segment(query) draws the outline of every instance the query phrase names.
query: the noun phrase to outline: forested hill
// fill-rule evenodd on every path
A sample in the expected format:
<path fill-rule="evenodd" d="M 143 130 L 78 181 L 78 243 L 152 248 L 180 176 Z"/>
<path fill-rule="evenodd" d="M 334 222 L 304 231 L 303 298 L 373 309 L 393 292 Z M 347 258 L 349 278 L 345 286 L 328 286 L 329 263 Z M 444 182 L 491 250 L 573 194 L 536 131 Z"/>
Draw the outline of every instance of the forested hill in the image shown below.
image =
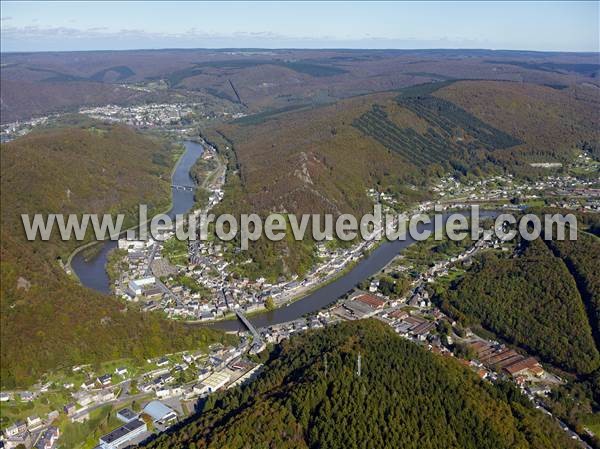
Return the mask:
<path fill-rule="evenodd" d="M 0 321 L 1 387 L 27 386 L 37 380 L 40 374 L 56 368 L 128 357 L 145 358 L 185 348 L 198 348 L 223 337 L 221 333 L 205 330 L 193 330 L 150 314 L 143 315 L 118 301 L 85 288 L 67 276 L 57 261 L 57 257 L 67 255 L 78 243 L 58 240 L 26 242 L 20 218 L 20 213 L 103 213 L 130 210 L 142 202 L 164 207 L 169 203 L 168 177 L 176 155 L 170 145 L 150 139 L 126 127 L 87 123 L 39 132 L 1 146 L 2 234 L 1 243 Z"/>
<path fill-rule="evenodd" d="M 138 204 L 144 202 L 151 208 L 167 208 L 170 201 L 170 172 L 180 149 L 166 141 L 147 137 L 125 126 L 107 124 L 74 116 L 65 120 L 69 125 L 35 132 L 11 142 L 2 145 L 1 157 L 2 165 L 2 226 L 9 229 L 14 237 L 25 238 L 20 214 L 51 213 L 111 213 L 124 212 L 136 217 Z M 38 250 L 53 256 L 63 255 L 81 244 L 75 241 L 65 242 L 53 238 L 50 243 L 35 243 Z"/>
<path fill-rule="evenodd" d="M 341 448 L 424 449 L 432 448 L 489 449 L 515 448 L 564 449 L 577 447 L 552 420 L 531 407 L 526 399 L 507 384 L 496 386 L 484 381 L 454 360 L 435 355 L 418 346 L 395 335 L 391 329 L 374 319 L 343 323 L 297 336 L 275 348 L 258 379 L 244 387 L 210 396 L 205 412 L 169 434 L 163 434 L 148 446 L 155 449 L 178 448 L 224 448 L 233 449 L 278 448 L 310 448 L 337 449 Z M 361 354 L 361 375 L 357 376 L 357 356 Z"/>
<path fill-rule="evenodd" d="M 372 188 L 391 195 L 401 209 L 434 196 L 429 190 L 432 181 L 449 174 L 459 177 L 509 173 L 525 177 L 546 176 L 544 169 L 530 167 L 533 162 L 570 162 L 585 142 L 598 144 L 599 105 L 596 97 L 579 97 L 577 92 L 524 83 L 489 81 L 449 81 L 419 85 L 398 90 L 348 98 L 327 106 L 280 110 L 247 116 L 204 132 L 223 149 L 233 148 L 235 161 L 228 175 L 224 199 L 218 210 L 228 213 L 266 213 L 271 212 L 354 214 L 360 215 L 372 209 L 373 204 L 366 192 Z M 256 264 L 237 264 L 241 276 L 277 278 L 305 272 L 312 254 L 306 242 L 281 241 L 276 244 L 262 239 L 251 244 L 249 254 Z M 228 138 L 219 145 L 218 136 Z M 238 262 L 248 259 L 245 253 Z"/>
<path fill-rule="evenodd" d="M 480 325 L 513 344 L 518 345 L 540 357 L 545 361 L 572 372 L 582 374 L 590 373 L 600 366 L 600 356 L 595 344 L 590 323 L 598 319 L 596 315 L 588 317 L 585 311 L 598 307 L 592 304 L 592 293 L 585 294 L 583 298 L 571 273 L 561 258 L 555 256 L 542 240 L 529 242 L 522 254 L 515 258 L 494 254 L 487 254 L 472 267 L 464 278 L 458 281 L 441 299 L 442 309 L 468 325 Z M 582 283 L 584 277 L 592 286 L 594 267 L 593 256 L 576 266 L 582 271 Z M 579 238 L 586 240 L 584 254 L 598 254 L 600 244 L 596 237 L 580 233 Z M 549 242 L 565 253 L 575 248 L 584 249 L 577 241 Z"/>

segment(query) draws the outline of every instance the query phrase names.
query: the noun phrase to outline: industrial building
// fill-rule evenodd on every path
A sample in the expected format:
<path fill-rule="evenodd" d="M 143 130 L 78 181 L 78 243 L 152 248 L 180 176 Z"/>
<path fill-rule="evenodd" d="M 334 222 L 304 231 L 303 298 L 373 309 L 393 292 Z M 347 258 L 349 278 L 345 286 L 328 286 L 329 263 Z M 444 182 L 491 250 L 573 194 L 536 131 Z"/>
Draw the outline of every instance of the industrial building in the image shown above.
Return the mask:
<path fill-rule="evenodd" d="M 99 448 L 104 449 L 119 449 L 132 441 L 136 437 L 147 431 L 147 426 L 145 422 L 136 418 L 135 420 L 129 422 L 107 434 L 103 436 L 99 439 Z"/>

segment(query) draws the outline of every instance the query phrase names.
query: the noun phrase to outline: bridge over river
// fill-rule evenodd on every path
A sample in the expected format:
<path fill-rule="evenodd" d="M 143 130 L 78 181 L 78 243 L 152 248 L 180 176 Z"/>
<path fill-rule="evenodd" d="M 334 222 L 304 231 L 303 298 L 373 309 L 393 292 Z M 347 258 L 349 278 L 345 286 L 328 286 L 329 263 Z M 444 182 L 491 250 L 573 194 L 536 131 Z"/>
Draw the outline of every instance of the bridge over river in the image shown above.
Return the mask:
<path fill-rule="evenodd" d="M 172 184 L 171 187 L 172 188 L 176 190 L 184 191 L 188 191 L 193 192 L 195 188 L 194 186 Z"/>
<path fill-rule="evenodd" d="M 257 353 L 263 350 L 265 345 L 262 339 L 260 334 L 252 324 L 242 312 L 236 310 L 236 314 L 238 318 L 250 332 L 253 337 L 253 343 L 251 352 Z"/>
<path fill-rule="evenodd" d="M 252 326 L 259 329 L 295 320 L 307 314 L 316 312 L 334 302 L 355 288 L 357 284 L 379 272 L 400 253 L 416 241 L 409 234 L 403 240 L 384 241 L 366 256 L 360 260 L 352 269 L 333 281 L 313 291 L 300 299 L 271 311 L 262 312 L 251 317 Z M 250 327 L 245 323 L 251 321 L 246 317 L 242 318 L 238 315 L 238 319 L 223 320 L 210 323 L 195 323 L 190 325 L 208 326 L 226 331 L 238 331 Z M 479 215 L 480 219 L 487 217 L 495 217 L 501 212 L 496 210 L 488 211 L 482 210 Z M 435 227 L 434 219 L 430 223 L 418 225 L 420 231 L 429 230 L 434 231 Z M 449 213 L 444 213 L 443 224 L 448 217 Z M 468 211 L 457 212 L 469 216 Z"/>

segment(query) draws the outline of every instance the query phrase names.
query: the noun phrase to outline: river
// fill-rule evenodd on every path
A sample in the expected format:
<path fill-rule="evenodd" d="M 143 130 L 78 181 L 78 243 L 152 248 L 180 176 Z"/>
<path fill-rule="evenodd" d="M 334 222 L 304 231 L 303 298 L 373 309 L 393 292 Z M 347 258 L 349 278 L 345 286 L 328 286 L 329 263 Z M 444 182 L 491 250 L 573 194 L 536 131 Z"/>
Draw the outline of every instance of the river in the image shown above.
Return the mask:
<path fill-rule="evenodd" d="M 306 314 L 316 312 L 335 302 L 353 289 L 362 281 L 378 273 L 406 248 L 416 242 L 408 233 L 405 240 L 384 241 L 367 256 L 359 261 L 350 271 L 334 281 L 322 287 L 302 298 L 287 305 L 269 312 L 264 312 L 248 317 L 252 324 L 257 328 L 267 327 L 295 320 Z M 216 322 L 211 324 L 198 324 L 206 325 L 227 331 L 245 330 L 244 326 L 236 319 L 230 319 Z M 499 213 L 495 211 L 480 211 L 480 218 L 489 217 L 494 217 Z M 434 229 L 434 223 L 419 225 L 418 229 L 421 231 Z M 444 224 L 449 214 L 444 214 Z"/>
<path fill-rule="evenodd" d="M 294 320 L 306 314 L 315 312 L 329 305 L 345 295 L 361 282 L 377 273 L 406 248 L 416 241 L 408 235 L 405 240 L 387 241 L 383 242 L 366 257 L 360 260 L 350 271 L 339 278 L 296 301 L 272 311 L 259 313 L 249 318 L 253 325 L 258 328 L 270 326 Z M 72 259 L 72 267 L 83 285 L 106 294 L 110 294 L 110 283 L 105 269 L 108 253 L 117 246 L 117 241 L 108 241 L 103 243 L 100 251 L 90 259 L 86 260 L 81 251 Z M 189 141 L 184 141 L 186 151 L 173 172 L 172 183 L 176 185 L 193 186 L 194 182 L 189 173 L 191 168 L 203 152 L 203 148 L 200 144 Z M 172 218 L 176 214 L 186 213 L 194 204 L 194 196 L 192 192 L 172 189 L 172 207 L 168 213 Z M 227 331 L 243 330 L 243 326 L 236 318 L 209 323 L 195 323 L 191 325 L 208 326 Z M 497 212 L 482 212 L 481 216 L 495 216 Z M 433 224 L 422 225 L 421 229 L 433 229 Z"/>
<path fill-rule="evenodd" d="M 93 257 L 86 259 L 84 256 L 84 251 L 77 253 L 73 258 L 71 262 L 71 266 L 82 284 L 87 287 L 106 294 L 111 294 L 111 286 L 106 270 L 107 257 L 111 250 L 117 247 L 117 241 L 111 240 L 101 243 L 102 247 Z M 190 175 L 190 170 L 196 161 L 203 153 L 203 147 L 198 143 L 190 141 L 184 141 L 185 152 L 180 158 L 173 172 L 171 180 L 173 185 L 190 186 L 194 186 L 194 181 Z M 187 190 L 182 190 L 172 189 L 172 206 L 168 213 L 171 218 L 174 218 L 176 214 L 183 214 L 190 210 L 194 203 L 194 192 Z"/>

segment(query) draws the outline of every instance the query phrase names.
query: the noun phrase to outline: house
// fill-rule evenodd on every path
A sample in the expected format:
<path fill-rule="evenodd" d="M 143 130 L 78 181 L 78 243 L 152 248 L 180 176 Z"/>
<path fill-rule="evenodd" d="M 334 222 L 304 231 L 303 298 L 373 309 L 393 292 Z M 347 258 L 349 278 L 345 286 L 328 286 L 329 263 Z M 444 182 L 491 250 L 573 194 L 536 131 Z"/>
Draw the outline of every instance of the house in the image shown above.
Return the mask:
<path fill-rule="evenodd" d="M 0 393 L 0 402 L 6 402 L 10 400 L 11 398 L 11 396 L 7 393 Z"/>
<path fill-rule="evenodd" d="M 83 407 L 90 405 L 95 400 L 93 396 L 89 393 L 85 393 L 78 396 L 77 401 L 77 403 Z"/>
<path fill-rule="evenodd" d="M 165 424 L 170 423 L 176 420 L 178 416 L 176 412 L 172 409 L 159 401 L 155 400 L 150 402 L 144 407 L 143 411 L 152 418 L 153 422 L 159 424 Z"/>
<path fill-rule="evenodd" d="M 120 420 L 125 423 L 128 423 L 134 420 L 139 418 L 139 414 L 135 413 L 135 412 L 128 408 L 124 408 L 124 409 L 119 410 L 116 415 L 116 417 Z"/>
<path fill-rule="evenodd" d="M 193 386 L 193 392 L 195 395 L 199 395 L 204 396 L 209 394 L 210 392 L 210 387 L 206 385 L 203 383 L 198 383 Z"/>
<path fill-rule="evenodd" d="M 116 398 L 115 393 L 116 392 L 110 389 L 106 389 L 99 391 L 93 398 L 96 402 L 101 403 L 110 401 L 115 399 Z"/>
<path fill-rule="evenodd" d="M 127 376 L 128 371 L 126 367 L 119 367 L 115 369 L 115 374 L 124 377 L 126 374 Z"/>
<path fill-rule="evenodd" d="M 435 322 L 424 322 L 420 324 L 419 324 L 412 329 L 411 331 L 415 336 L 419 337 L 423 337 L 427 335 L 434 327 L 435 329 Z"/>
<path fill-rule="evenodd" d="M 82 389 L 87 390 L 93 389 L 96 385 L 96 380 L 92 379 L 89 380 L 84 382 L 81 386 Z"/>
<path fill-rule="evenodd" d="M 163 291 L 160 287 L 157 286 L 153 287 L 146 288 L 142 290 L 142 294 L 146 297 L 151 299 L 154 298 L 158 299 L 159 298 L 163 296 Z"/>
<path fill-rule="evenodd" d="M 192 388 L 192 395 L 196 396 L 200 395 L 205 394 L 208 392 L 208 387 L 201 383 L 196 383 L 198 384 L 194 384 Z"/>
<path fill-rule="evenodd" d="M 32 443 L 32 434 L 28 431 L 20 433 L 6 439 L 3 443 L 5 449 L 15 449 L 22 446 L 27 447 L 31 447 Z"/>
<path fill-rule="evenodd" d="M 156 396 L 160 399 L 162 399 L 170 397 L 179 396 L 183 394 L 183 388 L 181 387 L 174 387 L 172 388 L 163 388 L 156 391 Z"/>
<path fill-rule="evenodd" d="M 169 364 L 169 362 L 168 358 L 164 357 L 163 357 L 157 361 L 156 365 L 160 367 L 165 366 Z"/>
<path fill-rule="evenodd" d="M 76 407 L 75 404 L 71 403 L 69 403 L 63 407 L 64 412 L 69 416 L 73 415 L 76 411 Z"/>
<path fill-rule="evenodd" d="M 226 363 L 224 360 L 219 357 L 214 356 L 210 356 L 209 361 L 209 362 L 215 369 L 219 369 L 224 367 Z"/>
<path fill-rule="evenodd" d="M 392 319 L 399 320 L 403 320 L 407 318 L 408 318 L 409 314 L 407 311 L 399 309 L 400 310 L 394 310 L 393 312 L 389 313 L 389 317 Z"/>
<path fill-rule="evenodd" d="M 106 374 L 97 378 L 96 380 L 99 385 L 103 387 L 109 386 L 112 382 L 112 377 L 110 374 Z"/>
<path fill-rule="evenodd" d="M 25 432 L 27 431 L 27 426 L 25 422 L 21 421 L 17 421 L 17 422 L 10 426 L 5 429 L 4 433 L 6 437 L 12 437 Z"/>
<path fill-rule="evenodd" d="M 118 248 L 121 249 L 125 249 L 129 252 L 143 249 L 145 247 L 146 243 L 146 242 L 139 240 L 141 241 L 135 241 L 124 239 L 119 239 L 118 242 Z"/>
<path fill-rule="evenodd" d="M 200 369 L 198 372 L 198 380 L 201 381 L 202 381 L 207 378 L 210 374 L 211 373 L 210 370 L 206 369 Z"/>
<path fill-rule="evenodd" d="M 90 418 L 89 411 L 86 409 L 80 409 L 72 415 L 70 419 L 72 423 L 83 423 L 89 420 Z"/>
<path fill-rule="evenodd" d="M 43 424 L 41 418 L 38 416 L 33 416 L 27 417 L 27 426 L 29 430 L 35 429 L 39 427 Z"/>
<path fill-rule="evenodd" d="M 146 301 L 142 307 L 142 311 L 147 312 L 154 310 L 156 310 L 159 306 L 157 302 L 153 301 L 149 300 L 151 301 Z"/>
<path fill-rule="evenodd" d="M 35 445 L 35 449 L 53 449 L 56 441 L 60 435 L 60 432 L 58 428 L 53 426 L 51 426 L 44 431 L 39 439 Z"/>
<path fill-rule="evenodd" d="M 20 393 L 20 400 L 24 402 L 29 402 L 34 400 L 35 399 L 35 395 L 32 392 L 26 391 Z"/>
<path fill-rule="evenodd" d="M 154 383 L 145 383 L 138 386 L 139 390 L 144 392 L 147 393 L 151 391 L 152 391 L 154 385 L 152 384 Z"/>
<path fill-rule="evenodd" d="M 134 419 L 100 438 L 98 447 L 102 449 L 118 449 L 122 447 L 126 447 L 128 442 L 132 441 L 136 437 L 146 432 L 147 432 L 147 426 L 145 422 L 138 419 Z"/>
<path fill-rule="evenodd" d="M 148 287 L 153 285 L 156 281 L 155 277 L 150 277 L 142 278 L 130 281 L 128 285 L 128 289 L 133 295 L 131 296 L 137 296 L 142 294 L 144 287 Z"/>
<path fill-rule="evenodd" d="M 369 292 L 373 293 L 377 292 L 379 285 L 379 280 L 372 280 L 369 287 Z"/>
<path fill-rule="evenodd" d="M 155 387 L 161 387 L 168 383 L 174 382 L 174 378 L 170 373 L 166 373 L 159 376 L 154 379 L 152 383 L 153 383 Z"/>
<path fill-rule="evenodd" d="M 49 412 L 47 416 L 47 420 L 50 424 L 51 423 L 59 417 L 59 412 L 56 410 Z"/>

